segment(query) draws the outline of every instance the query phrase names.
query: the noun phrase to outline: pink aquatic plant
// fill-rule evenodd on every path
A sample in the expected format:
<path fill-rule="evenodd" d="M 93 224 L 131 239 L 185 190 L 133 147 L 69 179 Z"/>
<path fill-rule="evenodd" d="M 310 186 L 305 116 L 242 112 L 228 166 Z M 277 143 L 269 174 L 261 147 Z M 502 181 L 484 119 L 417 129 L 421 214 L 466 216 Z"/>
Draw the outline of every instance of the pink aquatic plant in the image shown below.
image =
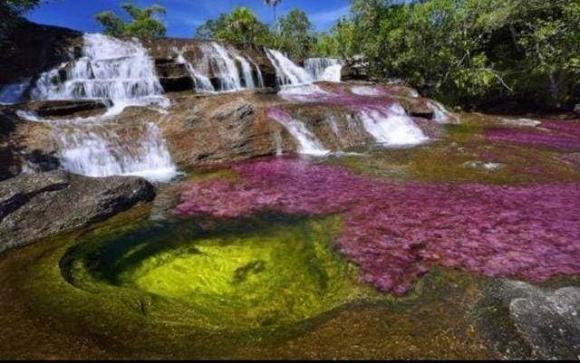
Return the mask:
<path fill-rule="evenodd" d="M 241 164 L 233 168 L 240 176 L 240 182 L 215 181 L 192 183 L 184 194 L 175 212 L 180 217 L 210 216 L 215 218 L 232 219 L 269 211 L 274 211 L 294 215 L 317 216 L 339 213 L 344 217 L 343 230 L 336 242 L 341 251 L 360 266 L 362 281 L 373 284 L 379 289 L 397 294 L 405 294 L 417 279 L 434 265 L 463 269 L 492 277 L 517 277 L 539 282 L 558 275 L 572 275 L 580 273 L 580 184 L 559 184 L 520 186 L 495 186 L 475 184 L 443 184 L 399 183 L 363 178 L 341 168 L 312 164 L 306 161 L 290 159 L 276 159 Z"/>
<path fill-rule="evenodd" d="M 488 140 L 495 142 L 506 142 L 526 145 L 546 147 L 564 150 L 580 150 L 580 122 L 576 121 L 567 121 L 547 120 L 542 122 L 541 128 L 533 129 L 509 128 L 508 127 L 494 128 L 487 131 L 486 135 Z"/>

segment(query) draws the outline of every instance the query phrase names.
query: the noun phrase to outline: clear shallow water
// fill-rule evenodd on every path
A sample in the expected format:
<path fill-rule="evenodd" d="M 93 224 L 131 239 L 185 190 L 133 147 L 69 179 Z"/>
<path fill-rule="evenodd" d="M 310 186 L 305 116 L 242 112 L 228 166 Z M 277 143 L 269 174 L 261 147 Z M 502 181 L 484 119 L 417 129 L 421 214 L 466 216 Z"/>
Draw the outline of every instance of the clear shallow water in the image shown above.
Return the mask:
<path fill-rule="evenodd" d="M 63 258 L 62 271 L 69 281 L 79 288 L 91 290 L 116 286 L 121 289 L 133 289 L 162 298 L 188 312 L 187 316 L 175 317 L 170 310 L 156 313 L 167 314 L 165 318 L 207 329 L 241 330 L 267 328 L 278 328 L 299 323 L 353 302 L 371 300 L 371 290 L 356 284 L 356 268 L 333 251 L 331 243 L 341 222 L 336 218 L 313 220 L 272 215 L 259 217 L 232 223 L 219 223 L 205 231 L 193 221 L 145 226 L 137 231 L 95 241 L 82 241 Z"/>

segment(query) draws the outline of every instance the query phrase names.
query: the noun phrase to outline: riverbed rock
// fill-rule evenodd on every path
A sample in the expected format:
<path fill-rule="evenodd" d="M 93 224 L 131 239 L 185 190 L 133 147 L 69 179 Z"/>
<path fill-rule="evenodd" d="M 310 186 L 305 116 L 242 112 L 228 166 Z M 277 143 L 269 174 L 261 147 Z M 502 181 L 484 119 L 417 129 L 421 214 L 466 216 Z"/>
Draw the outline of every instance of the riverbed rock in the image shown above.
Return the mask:
<path fill-rule="evenodd" d="M 91 116 L 97 114 L 102 113 L 106 110 L 107 106 L 103 101 L 91 100 L 54 100 L 49 101 L 37 101 L 26 103 L 26 109 L 35 113 L 42 117 L 64 117 L 73 115 L 81 117 Z"/>
<path fill-rule="evenodd" d="M 282 144 L 281 148 L 290 149 L 291 145 L 290 137 L 281 125 L 268 119 L 265 110 L 269 104 L 268 100 L 276 96 L 258 94 L 252 91 L 214 96 L 182 97 L 178 100 L 174 100 L 174 106 L 171 111 L 160 124 L 172 155 L 174 161 L 183 169 L 188 170 L 198 167 L 206 167 L 229 162 L 249 159 L 262 156 L 273 155 L 277 152 L 276 136 L 281 134 Z"/>
<path fill-rule="evenodd" d="M 25 245 L 46 237 L 63 232 L 70 231 L 105 219 L 130 208 L 140 202 L 151 201 L 155 195 L 154 187 L 144 179 L 136 177 L 122 177 L 92 178 L 75 175 L 59 171 L 37 174 L 25 174 L 0 182 L 0 253 L 8 249 Z"/>
<path fill-rule="evenodd" d="M 48 70 L 70 59 L 75 53 L 70 51 L 82 43 L 82 33 L 70 29 L 53 26 L 35 24 L 21 17 L 14 27 L 8 30 L 6 34 L 1 34 L 0 38 L 6 35 L 6 39 L 2 41 L 3 46 L 0 55 L 0 85 L 12 83 L 21 79 L 34 77 L 40 73 Z"/>
<path fill-rule="evenodd" d="M 517 335 L 528 345 L 535 357 L 546 359 L 553 359 L 576 360 L 580 352 L 580 286 L 571 286 L 553 289 L 536 287 L 521 281 L 506 280 L 502 284 L 495 294 L 509 309 L 509 317 Z"/>
<path fill-rule="evenodd" d="M 195 86 L 194 81 L 187 70 L 185 65 L 177 63 L 171 59 L 156 59 L 156 68 L 159 79 L 162 86 L 166 92 L 172 92 L 193 91 Z"/>

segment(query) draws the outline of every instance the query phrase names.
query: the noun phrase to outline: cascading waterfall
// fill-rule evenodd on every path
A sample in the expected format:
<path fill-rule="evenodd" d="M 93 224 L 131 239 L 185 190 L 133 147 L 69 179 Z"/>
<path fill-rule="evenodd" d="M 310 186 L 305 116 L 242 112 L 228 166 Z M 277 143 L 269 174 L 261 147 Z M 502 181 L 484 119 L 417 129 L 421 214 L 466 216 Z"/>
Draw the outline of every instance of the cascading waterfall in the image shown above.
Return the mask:
<path fill-rule="evenodd" d="M 256 71 L 258 79 L 258 87 L 260 88 L 264 88 L 265 86 L 264 78 L 259 66 L 257 64 L 253 63 L 253 64 L 256 69 Z"/>
<path fill-rule="evenodd" d="M 235 54 L 234 57 L 238 62 L 240 62 L 242 68 L 243 82 L 245 88 L 252 89 L 256 88 L 256 87 L 253 76 L 253 72 L 252 68 L 250 64 L 245 58 L 238 54 Z"/>
<path fill-rule="evenodd" d="M 428 137 L 423 132 L 406 113 L 400 104 L 396 103 L 388 107 L 368 107 L 359 113 L 359 117 L 365 130 L 376 140 L 376 142 L 385 146 L 399 146 L 416 145 L 428 141 Z"/>
<path fill-rule="evenodd" d="M 195 68 L 191 63 L 187 61 L 183 55 L 183 51 L 176 48 L 172 49 L 177 53 L 176 63 L 185 65 L 186 69 L 191 77 L 194 81 L 195 88 L 196 92 L 215 92 L 215 89 L 211 82 L 209 78 L 198 72 Z"/>
<path fill-rule="evenodd" d="M 294 119 L 287 113 L 279 109 L 271 109 L 267 115 L 272 118 L 284 126 L 298 144 L 298 152 L 301 154 L 307 155 L 322 156 L 327 155 L 331 152 L 324 147 L 320 141 L 306 126 L 303 122 Z"/>
<path fill-rule="evenodd" d="M 310 58 L 305 61 L 305 70 L 310 74 L 314 81 L 341 82 L 342 65 L 339 60 L 330 58 Z"/>
<path fill-rule="evenodd" d="M 227 91 L 235 91 L 245 89 L 252 89 L 256 88 L 256 84 L 253 73 L 252 64 L 235 49 L 226 47 L 214 42 L 202 45 L 201 49 L 210 66 L 213 75 L 219 80 L 220 84 L 218 91 L 226 92 Z M 257 70 L 260 86 L 263 87 L 263 79 L 259 67 L 254 65 Z M 238 66 L 239 62 L 240 68 Z"/>
<path fill-rule="evenodd" d="M 58 143 L 62 148 L 62 165 L 70 172 L 93 177 L 103 177 L 113 175 L 131 175 L 144 177 L 150 180 L 161 181 L 170 180 L 176 173 L 176 169 L 172 162 L 170 154 L 159 129 L 155 124 L 149 122 L 137 129 L 131 129 L 123 130 L 127 133 L 135 132 L 141 135 L 134 137 L 124 138 L 115 130 L 111 129 L 111 125 L 105 124 L 99 124 L 85 125 L 80 133 L 75 124 L 69 132 L 62 132 L 71 126 L 61 126 L 55 129 L 55 137 Z"/>
<path fill-rule="evenodd" d="M 32 99 L 45 100 L 61 100 L 104 99 L 109 100 L 116 104 L 143 104 L 160 103 L 166 105 L 167 101 L 162 95 L 164 91 L 156 75 L 154 62 L 145 49 L 137 40 L 120 40 L 100 34 L 84 34 L 83 56 L 71 65 L 64 68 L 66 79 L 62 79 L 61 68 L 54 69 L 41 75 L 32 94 Z"/>
<path fill-rule="evenodd" d="M 66 120 L 44 120 L 21 112 L 21 115 L 35 121 L 48 122 L 53 128 L 53 136 L 60 147 L 63 167 L 72 172 L 97 177 L 116 175 L 140 175 L 154 181 L 169 181 L 177 172 L 160 131 L 155 124 L 148 122 L 140 127 L 123 127 L 113 118 L 129 105 L 147 106 L 153 104 L 165 107 L 169 105 L 169 100 L 163 96 L 163 90 L 155 73 L 154 63 L 143 46 L 137 40 L 129 41 L 121 40 L 98 34 L 84 34 L 83 56 L 66 68 L 66 79 L 61 79 L 61 69 L 54 69 L 42 75 L 32 93 L 34 99 L 49 100 L 72 100 L 103 99 L 115 105 L 105 115 L 86 118 L 78 118 Z"/>
<path fill-rule="evenodd" d="M 213 42 L 208 46 L 204 45 L 203 49 L 208 55 L 213 72 L 219 79 L 220 83 L 219 91 L 224 91 L 239 90 L 242 88 L 239 71 L 234 60 L 230 56 L 225 48 L 219 44 Z"/>
<path fill-rule="evenodd" d="M 266 49 L 266 54 L 268 58 L 273 65 L 276 71 L 278 82 L 280 86 L 295 86 L 309 84 L 315 82 L 312 77 L 305 69 L 300 67 L 279 51 L 270 49 Z"/>

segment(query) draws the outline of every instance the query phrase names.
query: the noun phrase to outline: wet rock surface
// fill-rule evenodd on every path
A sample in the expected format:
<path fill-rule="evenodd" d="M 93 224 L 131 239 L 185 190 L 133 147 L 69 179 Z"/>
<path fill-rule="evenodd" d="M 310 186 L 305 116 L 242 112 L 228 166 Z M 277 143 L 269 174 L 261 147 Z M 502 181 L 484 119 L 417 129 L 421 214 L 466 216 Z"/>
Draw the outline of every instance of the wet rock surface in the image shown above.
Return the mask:
<path fill-rule="evenodd" d="M 77 100 L 75 101 L 42 101 L 30 102 L 26 104 L 26 109 L 35 113 L 42 117 L 58 117 L 76 115 L 85 117 L 101 113 L 106 110 L 107 106 L 103 101 L 83 100 Z"/>
<path fill-rule="evenodd" d="M 577 360 L 580 353 L 580 288 L 576 286 L 570 286 L 555 288 L 540 288 L 521 281 L 506 280 L 501 283 L 489 294 L 495 301 L 493 309 L 505 312 L 509 317 L 496 320 L 491 329 L 497 342 L 496 348 L 505 357 L 511 359 L 518 359 L 533 357 L 537 359 L 550 359 Z M 494 321 L 488 316 L 485 320 Z"/>
<path fill-rule="evenodd" d="M 117 213 L 128 209 L 140 202 L 152 200 L 155 194 L 152 185 L 140 178 L 130 177 L 88 178 L 57 171 L 39 174 L 21 175 L 0 183 L 0 252 L 30 243 L 36 240 L 103 220 Z"/>

